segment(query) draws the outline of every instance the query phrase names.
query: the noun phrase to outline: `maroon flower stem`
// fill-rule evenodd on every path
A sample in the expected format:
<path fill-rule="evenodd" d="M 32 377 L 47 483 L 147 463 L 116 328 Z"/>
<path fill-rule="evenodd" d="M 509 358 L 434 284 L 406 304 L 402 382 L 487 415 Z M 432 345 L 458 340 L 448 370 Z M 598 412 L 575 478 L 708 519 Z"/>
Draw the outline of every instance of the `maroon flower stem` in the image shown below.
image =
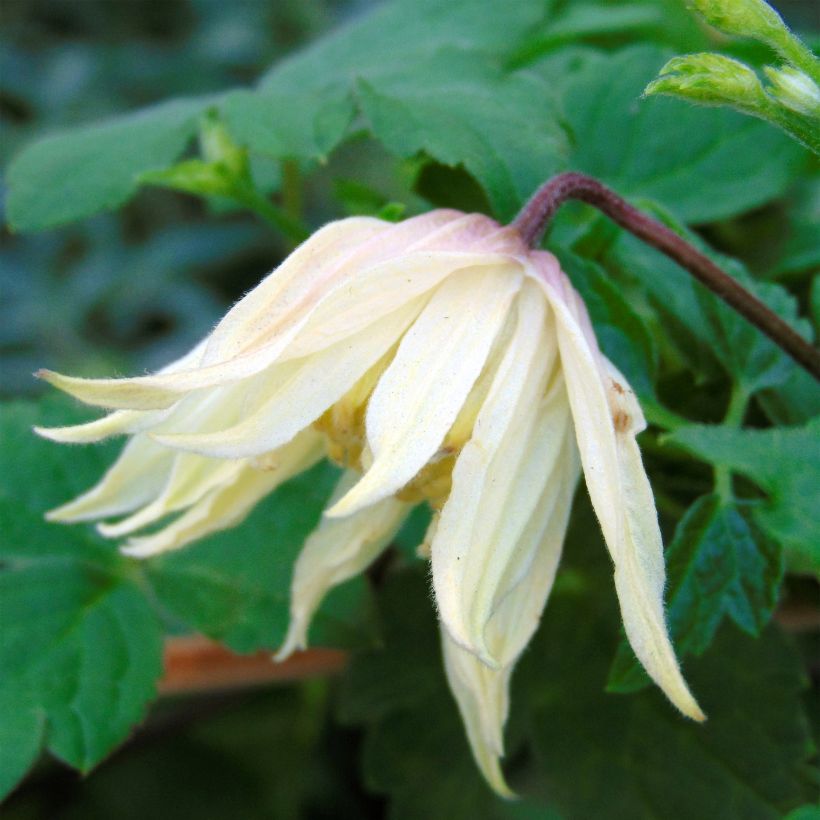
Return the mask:
<path fill-rule="evenodd" d="M 635 208 L 609 188 L 593 178 L 576 172 L 566 172 L 553 178 L 540 187 L 512 223 L 530 247 L 537 246 L 546 227 L 560 206 L 569 199 L 579 200 L 597 208 L 620 226 L 671 258 L 771 339 L 816 379 L 820 382 L 820 352 L 793 329 L 755 296 L 679 235 L 661 223 Z"/>

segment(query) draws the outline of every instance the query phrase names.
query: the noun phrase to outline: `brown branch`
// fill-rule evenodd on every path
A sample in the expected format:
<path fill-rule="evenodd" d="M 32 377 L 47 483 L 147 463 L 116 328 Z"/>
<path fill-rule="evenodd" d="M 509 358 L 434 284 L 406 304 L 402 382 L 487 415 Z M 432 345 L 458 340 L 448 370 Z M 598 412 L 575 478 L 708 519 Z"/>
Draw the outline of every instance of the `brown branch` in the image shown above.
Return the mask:
<path fill-rule="evenodd" d="M 679 235 L 658 221 L 641 212 L 596 179 L 576 172 L 567 172 L 553 178 L 539 188 L 512 223 L 530 247 L 537 245 L 546 227 L 560 206 L 569 199 L 582 201 L 599 209 L 617 224 L 671 258 L 771 339 L 820 382 L 820 352 L 796 332 L 760 300 Z"/>
<path fill-rule="evenodd" d="M 318 648 L 296 653 L 281 663 L 274 662 L 270 652 L 259 652 L 247 655 L 241 655 L 201 636 L 167 638 L 164 649 L 164 673 L 159 683 L 159 694 L 170 695 L 208 692 L 262 685 L 274 682 L 289 682 L 337 674 L 344 668 L 348 654 L 339 650 Z"/>

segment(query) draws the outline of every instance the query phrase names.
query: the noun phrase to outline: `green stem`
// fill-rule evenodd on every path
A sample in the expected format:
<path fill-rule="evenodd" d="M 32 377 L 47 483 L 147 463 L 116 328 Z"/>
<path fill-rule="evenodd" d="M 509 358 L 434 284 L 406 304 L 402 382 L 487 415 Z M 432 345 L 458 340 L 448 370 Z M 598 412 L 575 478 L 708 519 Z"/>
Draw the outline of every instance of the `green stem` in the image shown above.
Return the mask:
<path fill-rule="evenodd" d="M 297 162 L 293 160 L 283 160 L 281 164 L 282 182 L 281 188 L 282 194 L 282 208 L 293 220 L 301 220 L 302 208 L 302 191 L 300 170 Z"/>
<path fill-rule="evenodd" d="M 756 108 L 738 107 L 743 112 L 760 118 L 782 129 L 814 153 L 820 155 L 820 121 L 815 117 L 788 110 L 783 106 L 767 100 L 765 105 Z"/>
<path fill-rule="evenodd" d="M 723 423 L 725 427 L 737 428 L 741 426 L 745 416 L 749 397 L 747 393 L 740 384 L 734 382 L 728 406 Z M 732 470 L 725 464 L 715 464 L 714 471 L 714 479 L 715 491 L 725 505 L 734 501 L 732 479 Z"/>
<path fill-rule="evenodd" d="M 648 422 L 653 425 L 667 430 L 672 431 L 691 424 L 690 420 L 652 399 L 648 400 L 644 398 L 642 401 L 642 408 Z"/>
<path fill-rule="evenodd" d="M 260 216 L 282 233 L 295 245 L 301 244 L 311 233 L 303 223 L 269 201 L 264 195 L 253 189 L 244 189 L 236 195 L 237 200 Z"/>

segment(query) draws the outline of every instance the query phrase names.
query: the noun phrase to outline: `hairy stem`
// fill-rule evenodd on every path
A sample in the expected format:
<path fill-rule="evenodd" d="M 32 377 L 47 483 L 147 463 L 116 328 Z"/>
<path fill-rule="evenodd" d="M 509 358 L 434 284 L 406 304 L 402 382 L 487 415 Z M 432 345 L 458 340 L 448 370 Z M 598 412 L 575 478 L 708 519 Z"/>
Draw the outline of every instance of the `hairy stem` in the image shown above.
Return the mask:
<path fill-rule="evenodd" d="M 579 200 L 597 208 L 619 225 L 672 259 L 770 338 L 820 382 L 820 352 L 802 337 L 762 302 L 687 241 L 663 224 L 635 208 L 598 180 L 576 172 L 567 172 L 554 177 L 542 186 L 522 209 L 512 224 L 531 247 L 537 245 L 546 227 L 560 206 L 569 199 Z"/>
<path fill-rule="evenodd" d="M 732 387 L 729 403 L 723 422 L 724 426 L 735 428 L 741 427 L 745 416 L 749 398 L 746 392 L 736 381 Z M 726 464 L 716 464 L 714 468 L 714 487 L 723 504 L 731 504 L 734 499 L 734 494 L 732 482 L 732 471 Z"/>

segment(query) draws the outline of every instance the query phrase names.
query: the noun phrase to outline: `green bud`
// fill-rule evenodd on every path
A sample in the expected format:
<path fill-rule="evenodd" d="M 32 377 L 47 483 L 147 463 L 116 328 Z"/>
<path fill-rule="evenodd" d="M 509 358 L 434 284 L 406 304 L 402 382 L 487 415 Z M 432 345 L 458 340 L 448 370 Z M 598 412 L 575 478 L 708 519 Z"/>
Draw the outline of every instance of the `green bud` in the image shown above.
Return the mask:
<path fill-rule="evenodd" d="M 788 37 L 788 30 L 777 12 L 762 0 L 693 0 L 692 4 L 708 23 L 725 33 L 757 39 L 764 42 L 779 41 L 784 35 Z"/>
<path fill-rule="evenodd" d="M 205 161 L 223 166 L 227 172 L 238 178 L 245 178 L 248 173 L 248 165 L 247 152 L 234 142 L 225 124 L 213 112 L 205 115 L 200 124 L 199 142 L 202 155 Z"/>
<path fill-rule="evenodd" d="M 766 103 L 765 92 L 755 72 L 741 62 L 721 55 L 709 53 L 699 53 L 672 58 L 663 66 L 658 77 L 645 88 L 644 95 L 669 94 L 686 98 L 707 104 L 729 104 L 748 110 L 756 110 Z"/>
<path fill-rule="evenodd" d="M 790 31 L 778 13 L 769 5 L 761 0 L 692 0 L 693 5 L 706 21 L 718 29 L 728 34 L 752 38 L 764 43 L 780 54 L 792 66 L 801 70 L 816 83 L 820 83 L 820 63 L 808 47 Z"/>
<path fill-rule="evenodd" d="M 763 69 L 771 84 L 767 90 L 774 99 L 784 106 L 798 113 L 820 118 L 820 88 L 803 72 L 787 66 L 782 66 L 778 68 L 767 66 Z"/>
<path fill-rule="evenodd" d="M 141 174 L 139 178 L 141 183 L 155 185 L 202 196 L 215 196 L 232 197 L 235 191 L 233 178 L 226 171 L 223 165 L 196 159 L 185 160 L 165 169 L 149 171 Z"/>

